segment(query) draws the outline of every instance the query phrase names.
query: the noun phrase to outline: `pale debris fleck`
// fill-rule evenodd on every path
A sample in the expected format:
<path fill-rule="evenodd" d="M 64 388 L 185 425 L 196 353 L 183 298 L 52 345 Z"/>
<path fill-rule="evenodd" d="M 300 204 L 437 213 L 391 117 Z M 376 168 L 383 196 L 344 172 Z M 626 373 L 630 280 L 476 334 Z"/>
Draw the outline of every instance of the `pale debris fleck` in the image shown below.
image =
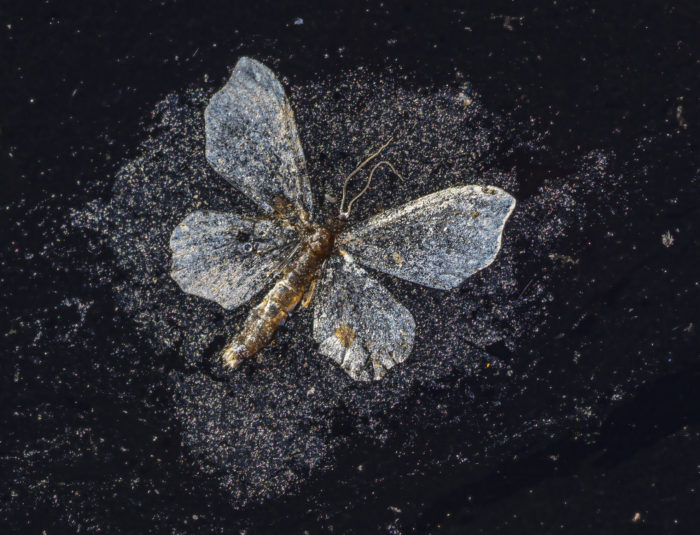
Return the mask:
<path fill-rule="evenodd" d="M 667 230 L 662 236 L 661 240 L 663 245 L 668 248 L 672 246 L 674 243 L 674 238 L 670 231 Z"/>
<path fill-rule="evenodd" d="M 675 115 L 678 125 L 683 129 L 687 129 L 688 125 L 683 115 L 683 107 L 682 105 L 678 105 L 676 109 L 676 111 Z"/>
<path fill-rule="evenodd" d="M 464 109 L 468 107 L 473 103 L 473 99 L 470 96 L 463 92 L 460 92 L 457 97 L 458 102 L 461 106 Z"/>

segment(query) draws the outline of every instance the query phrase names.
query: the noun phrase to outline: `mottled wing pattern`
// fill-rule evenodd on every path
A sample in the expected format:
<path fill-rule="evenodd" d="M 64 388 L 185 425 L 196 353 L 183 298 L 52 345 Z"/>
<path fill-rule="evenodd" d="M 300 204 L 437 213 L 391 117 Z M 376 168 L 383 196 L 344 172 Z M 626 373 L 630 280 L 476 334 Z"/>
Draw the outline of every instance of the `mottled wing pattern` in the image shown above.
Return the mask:
<path fill-rule="evenodd" d="M 228 83 L 212 97 L 205 113 L 206 131 L 206 156 L 212 167 L 232 184 L 267 211 L 284 211 L 279 205 L 291 203 L 293 210 L 304 218 L 312 213 L 312 194 L 305 166 L 305 161 L 291 108 L 280 83 L 269 69 L 255 60 L 243 57 L 238 62 Z"/>
<path fill-rule="evenodd" d="M 327 261 L 319 287 L 316 291 L 313 328 L 314 339 L 319 343 L 319 351 L 340 365 L 353 379 L 367 381 L 381 378 L 385 372 L 408 357 L 412 349 L 415 331 L 415 322 L 410 312 L 391 295 L 384 287 L 369 276 L 366 271 L 352 261 L 346 261 L 336 254 Z"/>
<path fill-rule="evenodd" d="M 235 214 L 211 211 L 197 211 L 188 215 L 174 230 L 170 239 L 170 247 L 172 251 L 172 266 L 171 275 L 184 292 L 215 301 L 227 309 L 233 309 L 246 302 L 261 289 L 269 277 L 279 271 L 293 246 L 289 235 L 276 220 L 247 218 Z"/>
<path fill-rule="evenodd" d="M 338 244 L 341 250 L 349 252 L 362 264 L 409 281 L 433 288 L 448 290 L 460 285 L 464 280 L 477 271 L 489 265 L 494 259 L 501 246 L 501 236 L 505 223 L 515 206 L 515 198 L 497 187 L 469 185 L 444 189 L 373 217 L 339 237 Z"/>

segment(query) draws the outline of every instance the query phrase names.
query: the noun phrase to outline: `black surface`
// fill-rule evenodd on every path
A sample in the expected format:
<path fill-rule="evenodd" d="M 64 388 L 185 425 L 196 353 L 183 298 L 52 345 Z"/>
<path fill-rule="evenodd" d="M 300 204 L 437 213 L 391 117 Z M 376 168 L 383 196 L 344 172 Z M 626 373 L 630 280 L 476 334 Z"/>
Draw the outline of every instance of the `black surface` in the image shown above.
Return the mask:
<path fill-rule="evenodd" d="M 0 464 L 0 524 L 11 533 L 72 533 L 92 530 L 110 533 L 328 532 L 345 533 L 550 533 L 697 533 L 700 452 L 697 328 L 698 279 L 697 40 L 698 9 L 694 2 L 576 3 L 485 2 L 459 8 L 409 3 L 355 4 L 336 9 L 325 3 L 107 3 L 4 2 L 0 9 L 1 52 L 0 174 L 2 178 L 0 278 L 2 346 Z M 375 454 L 373 442 L 353 438 L 338 415 L 333 433 L 350 435 L 332 470 L 313 476 L 297 494 L 237 508 L 213 478 L 193 462 L 172 412 L 172 373 L 186 367 L 175 353 L 156 355 L 98 279 L 101 271 L 110 283 L 127 276 L 113 271 L 113 252 L 96 236 L 74 230 L 70 213 L 95 200 L 108 202 L 116 169 L 135 155 L 156 103 L 172 92 L 191 87 L 213 91 L 243 53 L 271 60 L 289 84 L 302 85 L 364 66 L 371 72 L 387 72 L 408 87 L 456 87 L 468 80 L 486 108 L 514 123 L 527 123 L 546 133 L 547 156 L 533 162 L 527 153 L 504 156 L 497 167 L 516 170 L 519 202 L 535 195 L 548 179 L 569 173 L 591 149 L 615 155 L 612 171 L 629 195 L 629 208 L 576 235 L 580 243 L 591 242 L 568 280 L 557 280 L 546 327 L 517 352 L 496 344 L 487 351 L 517 371 L 549 375 L 538 398 L 542 408 L 590 381 L 601 426 L 558 421 L 548 436 L 521 440 L 481 465 L 440 462 L 470 439 L 471 429 L 436 427 L 414 439 L 416 470 L 410 473 L 411 456 L 384 472 L 371 459 L 384 459 L 394 444 Z M 503 406 L 492 425 L 507 427 L 520 414 L 505 389 Z M 577 352 L 590 378 L 571 379 L 577 368 L 561 364 Z M 675 244 L 665 248 L 660 237 L 670 230 Z M 614 375 L 622 393 L 606 389 Z M 483 387 L 491 401 L 498 384 Z"/>

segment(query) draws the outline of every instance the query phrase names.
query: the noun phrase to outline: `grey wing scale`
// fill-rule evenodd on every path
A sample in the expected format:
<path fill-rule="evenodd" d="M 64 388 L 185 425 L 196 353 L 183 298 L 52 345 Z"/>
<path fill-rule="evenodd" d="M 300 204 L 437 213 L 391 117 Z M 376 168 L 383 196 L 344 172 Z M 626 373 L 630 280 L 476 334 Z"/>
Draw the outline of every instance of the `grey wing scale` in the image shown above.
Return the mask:
<path fill-rule="evenodd" d="M 269 69 L 255 60 L 243 57 L 238 62 L 227 84 L 213 96 L 205 111 L 206 133 L 206 156 L 212 167 L 238 189 L 267 211 L 280 211 L 279 204 L 282 199 L 292 203 L 295 212 L 305 218 L 313 213 L 311 189 L 305 167 L 305 161 L 291 108 L 280 83 Z"/>
<path fill-rule="evenodd" d="M 336 255 L 327 261 L 323 275 L 315 297 L 313 336 L 318 343 L 320 352 L 334 361 L 355 380 L 367 381 L 379 379 L 390 369 L 407 358 L 411 352 L 415 333 L 415 322 L 410 312 L 391 295 L 384 287 L 369 276 L 365 270 L 353 262 Z"/>
<path fill-rule="evenodd" d="M 493 261 L 500 248 L 503 228 L 515 205 L 515 199 L 503 190 L 490 186 L 468 185 L 444 189 L 373 217 L 339 237 L 337 242 L 341 250 L 349 252 L 362 264 L 409 281 L 433 288 L 448 290 L 460 285 L 464 280 Z"/>
<path fill-rule="evenodd" d="M 269 277 L 279 272 L 294 244 L 281 225 L 275 220 L 242 217 L 234 214 L 211 211 L 197 211 L 188 215 L 174 230 L 170 239 L 170 247 L 172 251 L 172 266 L 171 275 L 184 292 L 202 297 L 216 302 L 226 309 L 233 309 L 246 302 L 262 288 Z"/>

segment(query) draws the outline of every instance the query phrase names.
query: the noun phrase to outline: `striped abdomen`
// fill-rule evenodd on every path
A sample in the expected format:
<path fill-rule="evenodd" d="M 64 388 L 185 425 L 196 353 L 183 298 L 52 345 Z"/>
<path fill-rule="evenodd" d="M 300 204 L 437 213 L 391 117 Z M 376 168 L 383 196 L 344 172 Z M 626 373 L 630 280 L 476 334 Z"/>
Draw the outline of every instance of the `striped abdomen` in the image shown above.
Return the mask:
<path fill-rule="evenodd" d="M 302 243 L 300 249 L 290 263 L 283 276 L 266 295 L 260 304 L 252 309 L 241 330 L 224 349 L 222 355 L 224 365 L 233 368 L 238 367 L 242 361 L 254 355 L 268 343 L 276 331 L 301 299 L 324 261 L 329 257 L 333 247 L 334 235 L 330 230 L 317 226 Z"/>

